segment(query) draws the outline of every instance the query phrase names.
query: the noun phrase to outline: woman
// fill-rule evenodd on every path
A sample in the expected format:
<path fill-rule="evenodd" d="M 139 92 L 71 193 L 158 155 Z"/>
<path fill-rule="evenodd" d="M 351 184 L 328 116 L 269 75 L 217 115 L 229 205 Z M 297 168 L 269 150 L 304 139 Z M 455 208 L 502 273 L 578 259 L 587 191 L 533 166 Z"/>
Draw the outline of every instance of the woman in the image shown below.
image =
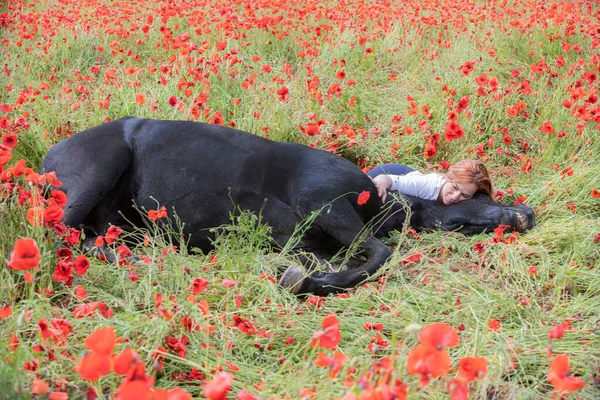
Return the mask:
<path fill-rule="evenodd" d="M 373 169 L 367 173 L 376 185 L 379 196 L 384 203 L 388 190 L 429 200 L 435 200 L 443 202 L 446 206 L 471 198 L 478 192 L 485 193 L 493 199 L 493 189 L 491 180 L 487 169 L 482 162 L 469 159 L 458 162 L 450 168 L 446 174 L 435 173 L 423 174 L 403 165 L 395 164 L 386 164 Z"/>

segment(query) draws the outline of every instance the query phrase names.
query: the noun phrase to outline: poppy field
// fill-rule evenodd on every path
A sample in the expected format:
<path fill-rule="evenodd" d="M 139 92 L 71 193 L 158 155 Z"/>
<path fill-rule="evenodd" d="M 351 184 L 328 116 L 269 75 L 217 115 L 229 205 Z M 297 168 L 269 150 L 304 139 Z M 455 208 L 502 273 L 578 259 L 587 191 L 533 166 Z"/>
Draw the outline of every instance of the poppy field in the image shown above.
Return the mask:
<path fill-rule="evenodd" d="M 404 399 L 600 399 L 600 104 L 598 100 L 600 65 L 600 6 L 597 1 L 509 0 L 346 0 L 342 1 L 178 0 L 163 2 L 140 0 L 14 0 L 0 4 L 0 233 L 0 399 Z M 173 213 L 158 203 L 155 210 L 141 210 L 148 224 L 129 234 L 114 226 L 95 243 L 110 246 L 117 258 L 112 264 L 80 252 L 81 231 L 61 223 L 67 196 L 60 189 L 60 176 L 39 170 L 48 148 L 77 132 L 123 116 L 200 121 L 229 126 L 275 140 L 299 142 L 347 158 L 365 171 L 381 163 L 402 163 L 427 172 L 442 172 L 465 157 L 482 160 L 490 171 L 498 203 L 524 203 L 536 210 L 537 227 L 519 234 L 500 226 L 493 232 L 469 237 L 452 232 L 423 231 L 402 226 L 386 240 L 394 252 L 378 276 L 352 290 L 335 296 L 298 298 L 277 286 L 275 273 L 269 265 L 270 231 L 258 215 L 243 212 L 218 230 L 213 252 L 175 246 L 158 224 Z M 181 228 L 174 223 L 168 229 L 175 235 Z"/>

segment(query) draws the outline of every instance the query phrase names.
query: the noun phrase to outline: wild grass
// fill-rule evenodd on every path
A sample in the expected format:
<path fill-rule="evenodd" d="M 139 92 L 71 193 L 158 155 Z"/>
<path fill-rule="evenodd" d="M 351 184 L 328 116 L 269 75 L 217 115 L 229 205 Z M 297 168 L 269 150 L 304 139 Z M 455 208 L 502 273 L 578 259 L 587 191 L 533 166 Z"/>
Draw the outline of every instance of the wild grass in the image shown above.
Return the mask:
<path fill-rule="evenodd" d="M 121 340 L 116 350 L 133 347 L 160 388 L 184 387 L 193 397 L 203 397 L 203 387 L 219 370 L 234 373 L 231 398 L 243 389 L 261 398 L 340 398 L 366 390 L 374 361 L 393 356 L 393 375 L 408 384 L 409 398 L 448 398 L 445 379 L 439 378 L 420 389 L 418 377 L 406 373 L 407 354 L 418 342 L 409 325 L 445 322 L 460 331 L 460 345 L 451 350 L 455 376 L 458 359 L 470 355 L 488 359 L 488 375 L 470 385 L 472 399 L 551 399 L 554 391 L 546 376 L 550 366 L 548 330 L 557 323 L 571 324 L 562 339 L 552 341 L 552 354 L 569 354 L 572 374 L 583 378 L 587 385 L 572 397 L 600 398 L 600 267 L 600 200 L 590 194 L 600 187 L 598 124 L 598 81 L 585 80 L 585 71 L 598 73 L 598 5 L 594 2 L 451 1 L 434 7 L 431 2 L 302 2 L 288 6 L 249 1 L 136 2 L 15 1 L 3 6 L 0 54 L 6 67 L 0 74 L 0 134 L 19 133 L 8 168 L 22 158 L 37 171 L 48 148 L 73 133 L 122 116 L 207 121 L 218 111 L 228 125 L 279 141 L 294 141 L 337 152 L 365 169 L 384 162 L 404 163 L 425 171 L 437 170 L 441 162 L 480 157 L 488 166 L 503 203 L 510 204 L 522 195 L 536 211 L 537 226 L 508 243 L 492 241 L 493 235 L 462 236 L 456 233 L 399 231 L 386 240 L 395 250 L 377 278 L 342 296 L 297 298 L 271 282 L 266 259 L 271 251 L 270 232 L 258 215 L 243 213 L 219 230 L 213 253 L 206 254 L 174 244 L 152 223 L 134 234 L 150 237 L 148 246 L 136 245 L 134 252 L 153 261 L 136 265 L 134 282 L 129 268 L 93 260 L 90 269 L 68 286 L 51 279 L 56 263 L 53 232 L 26 222 L 27 203 L 0 190 L 0 306 L 11 306 L 12 315 L 0 321 L 0 398 L 29 398 L 34 378 L 48 382 L 51 391 L 68 393 L 71 398 L 85 398 L 90 386 L 100 398 L 113 398 L 123 377 L 112 373 L 95 382 L 84 381 L 73 369 L 85 353 L 84 339 L 99 327 L 113 326 Z M 319 351 L 308 344 L 330 312 L 340 319 L 342 338 L 337 349 L 349 357 L 341 372 L 331 380 L 328 369 L 313 365 Z M 26 284 L 22 274 L 5 267 L 14 243 L 20 237 L 35 238 L 43 256 L 34 282 Z M 64 347 L 39 336 L 38 321 L 64 319 L 73 328 Z M 466 135 L 449 143 L 443 138 L 448 115 L 463 96 L 469 96 L 469 107 L 457 117 Z M 77 306 L 101 301 L 114 312 L 110 318 L 97 311 L 82 319 L 72 315 Z M 497 77 L 497 91 L 478 95 L 477 76 Z M 247 336 L 233 325 L 234 315 L 250 320 L 258 332 Z M 423 152 L 430 134 L 441 134 L 435 158 L 425 158 Z M 191 300 L 189 287 L 196 276 L 209 280 L 208 288 Z M 323 119 L 319 135 L 308 137 L 298 127 Z M 185 355 L 167 347 L 168 338 L 180 341 L 186 336 Z M 527 115 L 509 116 L 506 109 L 524 100 Z M 161 368 L 153 356 L 160 345 L 167 348 Z M 468 77 L 459 68 L 468 60 L 476 63 Z M 85 287 L 88 298 L 82 302 L 74 293 L 77 286 Z M 541 74 L 531 69 L 542 59 L 549 65 Z M 15 351 L 7 346 L 12 333 L 20 339 Z M 366 323 L 383 324 L 382 332 L 364 329 Z M 317 75 L 320 83 L 310 92 L 307 82 Z M 422 253 L 420 261 L 407 263 L 407 256 Z M 555 129 L 550 133 L 540 130 L 547 120 Z M 276 93 L 284 86 L 290 91 L 285 99 Z M 518 92 L 525 79 L 532 92 Z M 21 177 L 9 182 L 30 188 Z M 327 91 L 333 84 L 340 84 L 341 93 Z M 346 136 L 341 127 L 346 125 L 356 136 Z M 573 112 L 586 105 L 587 117 Z M 194 321 L 191 327 L 181 323 L 185 316 Z M 492 319 L 501 323 L 496 331 L 490 327 Z M 234 287 L 223 286 L 223 280 L 235 281 Z M 164 295 L 161 307 L 157 307 L 157 295 Z M 269 18 L 284 15 L 278 23 Z M 347 78 L 335 77 L 341 69 Z"/>

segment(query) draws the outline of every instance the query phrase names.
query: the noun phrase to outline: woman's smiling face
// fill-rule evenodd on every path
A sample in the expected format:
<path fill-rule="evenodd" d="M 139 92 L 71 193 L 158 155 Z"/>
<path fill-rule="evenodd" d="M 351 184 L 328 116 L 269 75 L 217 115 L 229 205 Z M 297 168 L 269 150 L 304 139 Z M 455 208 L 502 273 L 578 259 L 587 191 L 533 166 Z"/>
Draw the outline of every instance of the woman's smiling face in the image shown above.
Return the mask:
<path fill-rule="evenodd" d="M 447 181 L 445 182 L 440 191 L 439 198 L 444 204 L 448 206 L 464 200 L 472 198 L 478 190 L 477 184 L 473 183 L 459 183 Z"/>

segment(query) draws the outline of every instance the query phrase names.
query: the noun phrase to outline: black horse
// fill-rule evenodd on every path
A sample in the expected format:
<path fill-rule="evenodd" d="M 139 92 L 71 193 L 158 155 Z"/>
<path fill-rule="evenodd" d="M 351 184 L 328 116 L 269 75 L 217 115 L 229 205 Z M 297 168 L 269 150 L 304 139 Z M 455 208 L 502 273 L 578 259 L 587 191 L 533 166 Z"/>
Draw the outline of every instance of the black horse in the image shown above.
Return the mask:
<path fill-rule="evenodd" d="M 362 251 L 361 263 L 343 271 L 332 273 L 315 271 L 305 274 L 302 268 L 290 268 L 279 282 L 297 293 L 329 294 L 353 287 L 373 275 L 391 255 L 391 250 L 374 235 L 361 235 L 371 221 L 378 237 L 401 226 L 407 216 L 401 203 L 382 205 L 372 182 L 356 165 L 338 156 L 299 144 L 274 142 L 236 129 L 194 122 L 154 120 L 126 117 L 80 132 L 52 147 L 43 161 L 43 171 L 55 171 L 68 198 L 64 219 L 66 225 L 83 229 L 88 238 L 104 234 L 111 224 L 142 226 L 142 216 L 134 206 L 149 210 L 164 206 L 184 223 L 183 229 L 188 245 L 210 251 L 214 237 L 213 228 L 229 223 L 231 213 L 239 209 L 259 212 L 271 228 L 273 243 L 284 246 L 293 234 L 297 224 L 320 211 L 295 248 L 319 254 L 333 254 L 357 242 Z M 436 228 L 473 234 L 492 230 L 502 223 L 519 232 L 535 225 L 534 212 L 527 206 L 511 207 L 495 203 L 485 196 L 477 197 L 448 207 L 433 201 L 408 198 L 412 213 L 410 224 L 416 228 Z M 364 204 L 358 201 L 361 193 L 369 198 Z"/>

